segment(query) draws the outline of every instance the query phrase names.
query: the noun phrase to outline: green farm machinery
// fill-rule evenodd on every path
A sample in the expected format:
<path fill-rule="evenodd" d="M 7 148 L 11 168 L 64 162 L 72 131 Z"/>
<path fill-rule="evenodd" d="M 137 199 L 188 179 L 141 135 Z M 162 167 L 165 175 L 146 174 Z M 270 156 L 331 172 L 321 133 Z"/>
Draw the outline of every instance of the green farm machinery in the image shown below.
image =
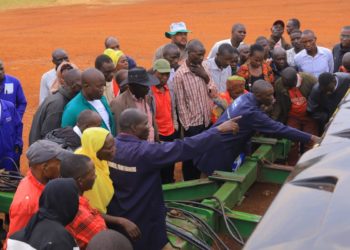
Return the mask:
<path fill-rule="evenodd" d="M 285 161 L 291 146 L 291 141 L 284 139 L 279 140 L 272 138 L 258 137 L 254 137 L 252 141 L 256 149 L 252 155 L 246 158 L 242 166 L 235 172 L 229 172 L 217 171 L 211 176 L 205 179 L 181 182 L 163 185 L 164 198 L 169 211 L 167 218 L 168 236 L 173 247 L 180 249 L 210 249 L 215 246 L 217 250 L 230 248 L 221 240 L 219 236 L 226 235 L 231 236 L 239 245 L 243 245 L 245 241 L 251 234 L 260 220 L 262 216 L 240 211 L 232 210 L 232 208 L 241 202 L 249 188 L 256 182 L 263 182 L 279 184 L 283 184 L 293 169 L 293 167 L 275 164 L 276 161 Z M 200 244 L 199 242 L 206 242 L 206 244 Z M 177 229 L 174 233 L 174 228 Z"/>
<path fill-rule="evenodd" d="M 261 216 L 240 211 L 232 210 L 232 208 L 242 201 L 247 190 L 256 182 L 266 182 L 270 183 L 283 184 L 293 169 L 294 168 L 282 165 L 274 164 L 274 162 L 285 160 L 291 147 L 291 141 L 284 139 L 279 139 L 260 137 L 255 137 L 251 140 L 256 150 L 249 156 L 247 156 L 241 167 L 235 172 L 230 172 L 216 171 L 213 175 L 208 178 L 163 185 L 164 198 L 168 209 L 167 224 L 168 235 L 170 242 L 174 248 L 181 249 L 221 249 L 228 249 L 227 244 L 221 240 L 222 236 L 232 238 L 237 242 L 238 246 L 243 245 L 246 239 L 250 236 L 257 224 L 261 220 Z M 0 192 L 0 212 L 7 214 L 13 197 L 13 193 L 7 192 Z"/>

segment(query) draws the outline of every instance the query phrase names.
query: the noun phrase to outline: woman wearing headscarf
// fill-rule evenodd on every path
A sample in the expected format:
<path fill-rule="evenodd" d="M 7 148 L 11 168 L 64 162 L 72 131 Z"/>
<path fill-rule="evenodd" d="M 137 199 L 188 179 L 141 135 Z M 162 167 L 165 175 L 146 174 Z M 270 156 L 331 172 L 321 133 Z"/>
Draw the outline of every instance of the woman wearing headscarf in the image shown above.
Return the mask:
<path fill-rule="evenodd" d="M 119 70 L 128 70 L 129 67 L 128 60 L 127 56 L 120 50 L 116 50 L 108 48 L 104 50 L 104 54 L 110 57 L 112 60 L 115 66 L 115 76 Z M 120 85 L 121 83 L 122 82 L 117 82 L 115 77 L 114 77 L 111 83 L 106 85 L 105 92 L 104 94 L 109 102 L 120 93 L 119 83 Z"/>
<path fill-rule="evenodd" d="M 78 210 L 79 191 L 75 180 L 71 178 L 58 178 L 50 181 L 46 186 L 39 200 L 39 211 L 35 214 L 32 217 L 25 228 L 13 234 L 9 239 L 7 243 L 7 250 L 16 250 L 21 249 L 25 250 L 42 249 L 62 250 L 63 249 L 79 249 L 74 239 L 64 227 L 73 221 Z"/>
<path fill-rule="evenodd" d="M 91 206 L 96 209 L 100 212 L 104 214 L 106 213 L 107 209 L 106 209 L 114 193 L 112 181 L 109 176 L 109 169 L 107 161 L 113 160 L 116 150 L 116 149 L 113 137 L 108 130 L 98 127 L 92 127 L 94 128 L 89 128 L 84 131 L 81 138 L 82 146 L 74 152 L 77 154 L 87 155 L 93 162 L 95 167 L 96 179 L 94 184 L 91 190 L 84 192 L 83 196 L 87 198 Z"/>

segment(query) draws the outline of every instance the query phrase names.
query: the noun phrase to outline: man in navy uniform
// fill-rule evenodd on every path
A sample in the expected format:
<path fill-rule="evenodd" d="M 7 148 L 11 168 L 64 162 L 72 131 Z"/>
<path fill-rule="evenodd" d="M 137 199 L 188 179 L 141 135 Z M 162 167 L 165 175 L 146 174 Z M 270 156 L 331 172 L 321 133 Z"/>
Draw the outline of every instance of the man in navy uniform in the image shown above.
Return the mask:
<path fill-rule="evenodd" d="M 152 143 L 147 141 L 149 130 L 147 115 L 138 109 L 127 109 L 121 113 L 119 120 L 120 126 L 120 132 L 116 139 L 117 152 L 114 161 L 116 163 L 110 163 L 110 175 L 113 181 L 116 192 L 109 205 L 108 214 L 124 217 L 132 221 L 140 228 L 141 234 L 141 238 L 133 243 L 134 250 L 145 249 L 150 249 L 154 250 L 163 249 L 168 243 L 165 220 L 166 210 L 164 203 L 161 183 L 160 168 L 167 164 L 191 159 L 217 147 L 220 145 L 220 133 L 234 133 L 238 132 L 238 127 L 236 122 L 239 118 L 231 119 L 214 128 L 210 129 L 192 137 L 187 137 L 183 140 L 176 140 L 172 142 L 156 143 Z"/>
<path fill-rule="evenodd" d="M 307 144 L 309 141 L 318 142 L 319 138 L 318 137 L 295 129 L 273 120 L 264 112 L 270 108 L 274 102 L 274 90 L 271 84 L 263 80 L 258 80 L 253 84 L 252 92 L 241 96 L 232 103 L 214 125 L 214 127 L 220 126 L 224 122 L 236 116 L 241 116 L 241 118 L 238 122 L 240 130 L 237 134 L 225 134 L 221 135 L 222 139 L 221 145 L 219 146 L 195 160 L 196 166 L 204 173 L 208 175 L 212 174 L 216 170 L 231 171 L 234 161 L 244 150 L 245 146 L 249 141 L 256 131 L 259 132 L 282 137 L 295 141 L 299 141 Z"/>

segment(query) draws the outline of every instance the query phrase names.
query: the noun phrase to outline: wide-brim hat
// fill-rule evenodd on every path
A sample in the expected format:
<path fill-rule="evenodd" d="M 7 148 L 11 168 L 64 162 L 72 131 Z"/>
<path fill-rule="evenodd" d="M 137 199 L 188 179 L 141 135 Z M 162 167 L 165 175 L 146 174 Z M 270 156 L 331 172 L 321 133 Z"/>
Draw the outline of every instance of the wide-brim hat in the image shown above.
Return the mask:
<path fill-rule="evenodd" d="M 157 85 L 160 83 L 158 79 L 152 75 L 148 73 L 147 73 L 145 69 L 141 67 L 137 67 L 128 71 L 128 78 L 123 81 L 122 81 L 121 85 L 130 84 L 136 84 L 149 87 L 153 85 Z"/>
<path fill-rule="evenodd" d="M 172 23 L 170 26 L 170 31 L 166 32 L 165 33 L 165 37 L 170 38 L 177 33 L 183 32 L 181 33 L 187 33 L 192 32 L 186 28 L 186 24 L 183 22 L 179 22 L 177 23 Z"/>

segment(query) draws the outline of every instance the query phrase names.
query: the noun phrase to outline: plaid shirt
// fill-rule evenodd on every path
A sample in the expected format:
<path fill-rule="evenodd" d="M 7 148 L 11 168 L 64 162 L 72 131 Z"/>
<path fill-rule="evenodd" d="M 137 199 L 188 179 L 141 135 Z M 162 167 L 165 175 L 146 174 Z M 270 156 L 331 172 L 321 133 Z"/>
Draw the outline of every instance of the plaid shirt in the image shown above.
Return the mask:
<path fill-rule="evenodd" d="M 79 209 L 74 220 L 69 224 L 66 228 L 72 236 L 76 239 L 80 249 L 85 249 L 89 241 L 98 233 L 103 230 L 106 230 L 107 228 L 104 220 L 98 211 L 98 210 L 92 208 L 86 198 L 80 195 L 79 200 Z"/>
<path fill-rule="evenodd" d="M 193 73 L 192 74 L 185 61 L 176 72 L 173 81 L 174 85 L 175 97 L 180 121 L 185 130 L 189 130 L 189 127 L 202 125 L 209 126 L 210 122 L 211 111 L 213 106 L 213 103 L 209 95 L 209 88 L 215 88 L 215 85 L 210 76 L 208 69 L 204 66 L 205 69 L 210 78 L 210 82 L 207 85 L 204 80 Z"/>

